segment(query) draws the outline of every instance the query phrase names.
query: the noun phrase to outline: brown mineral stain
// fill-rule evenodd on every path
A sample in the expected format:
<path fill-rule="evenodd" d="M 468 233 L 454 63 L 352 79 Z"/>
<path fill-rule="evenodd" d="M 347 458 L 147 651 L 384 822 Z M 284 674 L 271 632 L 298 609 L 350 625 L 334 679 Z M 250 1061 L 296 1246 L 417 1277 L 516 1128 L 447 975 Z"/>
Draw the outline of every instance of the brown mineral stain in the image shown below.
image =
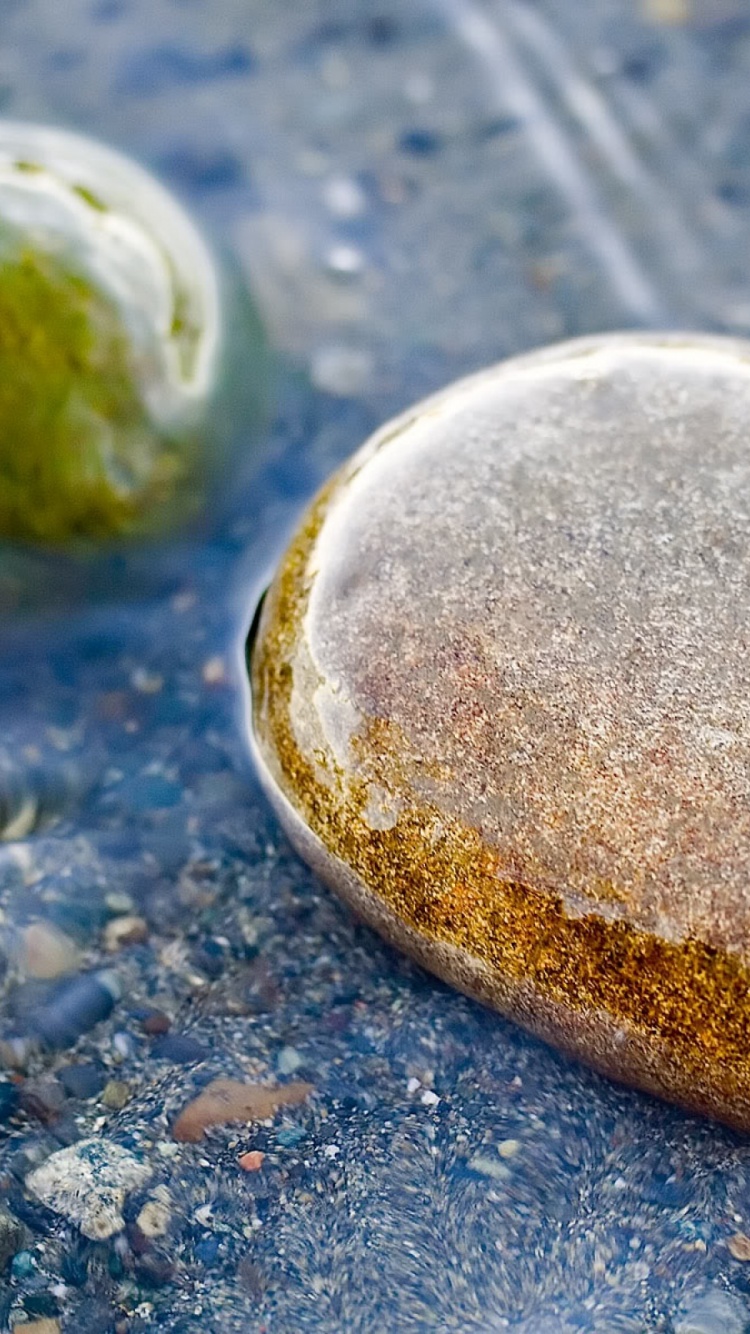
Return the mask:
<path fill-rule="evenodd" d="M 458 386 L 375 437 L 324 489 L 309 510 L 268 592 L 251 649 L 254 737 L 264 783 L 299 851 L 371 924 L 442 976 L 605 1072 L 743 1128 L 750 1128 L 750 795 L 750 663 L 744 627 L 750 616 L 750 371 L 744 343 L 647 337 L 593 340 L 512 363 Z M 388 819 L 372 819 L 374 791 Z"/>
<path fill-rule="evenodd" d="M 294 1082 L 287 1085 L 270 1088 L 225 1078 L 218 1078 L 210 1082 L 193 1101 L 189 1103 L 176 1120 L 172 1132 L 174 1139 L 183 1142 L 199 1142 L 208 1128 L 233 1122 L 249 1123 L 270 1118 L 282 1107 L 298 1105 L 305 1101 L 313 1090 L 312 1086 L 303 1082 Z"/>
<path fill-rule="evenodd" d="M 737 1260 L 742 1262 L 746 1262 L 750 1261 L 750 1237 L 743 1233 L 739 1232 L 728 1238 L 727 1246 L 732 1256 Z"/>

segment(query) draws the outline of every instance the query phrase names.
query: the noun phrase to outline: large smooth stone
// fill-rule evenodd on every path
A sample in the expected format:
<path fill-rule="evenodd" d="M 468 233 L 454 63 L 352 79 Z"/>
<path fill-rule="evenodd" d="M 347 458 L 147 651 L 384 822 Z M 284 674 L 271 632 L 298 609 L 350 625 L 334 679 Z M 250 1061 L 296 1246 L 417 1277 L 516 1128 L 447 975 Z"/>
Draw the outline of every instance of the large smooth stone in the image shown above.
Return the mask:
<path fill-rule="evenodd" d="M 292 841 L 303 857 L 374 927 L 445 979 L 605 1073 L 745 1129 L 750 1122 L 750 343 L 698 337 L 624 335 L 579 341 L 508 362 L 452 387 L 383 428 L 326 486 L 304 517 L 267 594 L 251 647 L 254 744 L 265 786 Z"/>

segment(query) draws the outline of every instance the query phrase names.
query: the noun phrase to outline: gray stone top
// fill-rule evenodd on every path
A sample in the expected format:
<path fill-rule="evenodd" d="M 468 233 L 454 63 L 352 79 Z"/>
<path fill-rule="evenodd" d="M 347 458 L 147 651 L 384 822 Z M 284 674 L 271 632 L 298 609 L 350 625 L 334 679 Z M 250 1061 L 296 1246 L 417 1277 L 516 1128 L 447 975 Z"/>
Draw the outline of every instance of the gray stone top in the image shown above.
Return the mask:
<path fill-rule="evenodd" d="M 400 740 L 397 775 L 386 753 L 364 814 L 374 828 L 390 828 L 411 798 L 475 828 L 498 854 L 500 872 L 559 897 L 569 917 L 595 910 L 675 942 L 691 937 L 748 956 L 750 946 L 750 659 L 747 652 L 750 602 L 750 347 L 742 342 L 705 338 L 624 336 L 580 341 L 501 365 L 455 386 L 389 426 L 359 452 L 340 476 L 308 556 L 310 593 L 293 666 L 290 720 L 300 752 L 329 755 L 346 773 L 365 723 L 383 717 Z"/>

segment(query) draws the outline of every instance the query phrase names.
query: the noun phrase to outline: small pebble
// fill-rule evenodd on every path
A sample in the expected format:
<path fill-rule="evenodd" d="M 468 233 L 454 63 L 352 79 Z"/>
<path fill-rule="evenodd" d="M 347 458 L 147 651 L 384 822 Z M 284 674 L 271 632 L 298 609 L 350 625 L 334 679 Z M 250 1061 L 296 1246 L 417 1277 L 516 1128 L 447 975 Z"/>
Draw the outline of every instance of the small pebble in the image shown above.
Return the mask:
<path fill-rule="evenodd" d="M 647 20 L 657 24 L 670 26 L 686 24 L 690 17 L 692 0 L 641 0 L 641 6 L 643 17 Z"/>
<path fill-rule="evenodd" d="M 122 1208 L 128 1193 L 146 1182 L 153 1172 L 150 1166 L 116 1143 L 102 1137 L 80 1141 L 51 1155 L 45 1162 L 26 1177 L 25 1185 L 43 1204 L 79 1227 L 83 1235 L 93 1240 L 105 1240 L 124 1228 Z"/>
<path fill-rule="evenodd" d="M 356 247 L 342 244 L 332 247 L 328 252 L 325 258 L 326 266 L 330 272 L 340 278 L 350 279 L 360 274 L 364 270 L 365 262 L 363 252 Z"/>
<path fill-rule="evenodd" d="M 25 1245 L 28 1235 L 26 1227 L 12 1214 L 0 1205 L 0 1276 L 5 1271 L 9 1263 Z"/>
<path fill-rule="evenodd" d="M 163 676 L 157 673 L 151 673 L 142 667 L 138 667 L 131 674 L 131 684 L 136 691 L 148 695 L 160 693 L 164 685 L 164 680 Z"/>
<path fill-rule="evenodd" d="M 19 1092 L 20 1105 L 24 1112 L 46 1125 L 55 1123 L 60 1115 L 65 1101 L 65 1089 L 57 1078 L 47 1075 L 42 1075 L 27 1079 L 20 1087 Z"/>
<path fill-rule="evenodd" d="M 82 974 L 61 985 L 56 991 L 54 997 L 30 1016 L 28 1023 L 31 1032 L 44 1043 L 52 1047 L 63 1049 L 73 1045 L 80 1037 L 109 1016 L 122 993 L 122 988 L 119 978 L 112 970 Z"/>
<path fill-rule="evenodd" d="M 238 1162 L 243 1171 L 248 1172 L 255 1172 L 260 1170 L 265 1156 L 263 1152 L 256 1150 L 250 1150 L 239 1157 Z"/>
<path fill-rule="evenodd" d="M 114 1061 L 119 1064 L 129 1059 L 133 1056 L 135 1049 L 135 1044 L 132 1036 L 129 1032 L 120 1030 L 114 1033 L 112 1037 L 112 1053 Z"/>
<path fill-rule="evenodd" d="M 23 967 L 28 976 L 41 980 L 53 980 L 77 969 L 80 959 L 80 953 L 74 941 L 63 932 L 50 923 L 40 921 L 29 924 L 23 931 Z"/>
<path fill-rule="evenodd" d="M 147 1011 L 140 1020 L 140 1024 L 143 1032 L 151 1036 L 164 1035 L 171 1029 L 171 1020 L 167 1014 L 160 1010 L 155 1010 Z"/>
<path fill-rule="evenodd" d="M 209 1058 L 210 1052 L 204 1045 L 190 1036 L 177 1034 L 171 1034 L 157 1039 L 153 1044 L 151 1051 L 152 1057 L 181 1065 L 197 1064 Z"/>
<path fill-rule="evenodd" d="M 276 1142 L 283 1147 L 294 1147 L 306 1136 L 306 1132 L 303 1127 L 291 1126 L 281 1128 L 276 1133 Z"/>
<path fill-rule="evenodd" d="M 121 1110 L 131 1100 L 133 1093 L 130 1085 L 125 1082 L 117 1080 L 109 1080 L 105 1086 L 101 1098 L 102 1103 L 111 1110 Z"/>
<path fill-rule="evenodd" d="M 13 1278 L 17 1281 L 21 1282 L 35 1276 L 37 1271 L 37 1262 L 32 1252 L 27 1250 L 19 1250 L 13 1258 L 11 1266 L 11 1273 Z"/>
<path fill-rule="evenodd" d="M 508 1168 L 496 1159 L 484 1154 L 475 1154 L 469 1160 L 467 1166 L 476 1173 L 501 1181 L 507 1181 L 510 1174 Z"/>
<path fill-rule="evenodd" d="M 137 1217 L 136 1222 L 138 1227 L 145 1237 L 152 1239 L 165 1236 L 169 1231 L 172 1215 L 172 1207 L 169 1193 L 166 1188 L 160 1188 L 160 1192 L 146 1202 Z"/>
<path fill-rule="evenodd" d="M 317 387 L 325 392 L 338 397 L 355 397 L 363 392 L 371 380 L 373 369 L 372 360 L 368 352 L 343 345 L 333 344 L 321 348 L 313 357 L 310 370 L 312 380 Z"/>
<path fill-rule="evenodd" d="M 225 684 L 227 679 L 227 669 L 225 659 L 219 655 L 215 655 L 207 660 L 203 665 L 202 670 L 202 679 L 204 684 L 212 686 Z"/>
<path fill-rule="evenodd" d="M 30 1316 L 50 1319 L 56 1317 L 59 1309 L 59 1303 L 53 1291 L 43 1289 L 27 1293 L 23 1300 L 25 1312 Z"/>
<path fill-rule="evenodd" d="M 499 1156 L 504 1159 L 509 1159 L 516 1156 L 520 1150 L 522 1146 L 520 1141 L 513 1139 L 507 1139 L 498 1144 L 497 1149 Z"/>
<path fill-rule="evenodd" d="M 135 904 L 131 895 L 124 891 L 109 891 L 105 897 L 105 905 L 109 912 L 116 916 L 128 915 L 134 912 Z"/>
<path fill-rule="evenodd" d="M 279 1053 L 276 1062 L 277 1069 L 279 1073 L 286 1076 L 295 1073 L 303 1063 L 303 1058 L 295 1048 L 290 1046 L 285 1046 Z"/>
<path fill-rule="evenodd" d="M 105 925 L 104 932 L 104 947 L 109 952 L 118 952 L 124 947 L 146 941 L 148 937 L 148 925 L 144 918 L 134 915 L 122 915 L 114 918 Z"/>
<path fill-rule="evenodd" d="M 248 1123 L 272 1117 L 279 1108 L 297 1105 L 305 1101 L 312 1091 L 311 1085 L 299 1081 L 273 1088 L 250 1084 L 230 1079 L 219 1078 L 208 1084 L 197 1097 L 181 1113 L 174 1125 L 172 1133 L 176 1140 L 186 1142 L 198 1142 L 209 1127 L 237 1122 Z"/>
<path fill-rule="evenodd" d="M 344 220 L 351 220 L 364 214 L 367 204 L 366 195 L 358 183 L 351 177 L 337 176 L 329 179 L 324 186 L 323 195 L 326 206 L 333 215 Z"/>
<path fill-rule="evenodd" d="M 86 1100 L 97 1096 L 105 1086 L 106 1074 L 103 1068 L 92 1063 L 82 1063 L 61 1067 L 57 1072 L 57 1077 L 63 1086 L 67 1095 L 72 1098 Z"/>

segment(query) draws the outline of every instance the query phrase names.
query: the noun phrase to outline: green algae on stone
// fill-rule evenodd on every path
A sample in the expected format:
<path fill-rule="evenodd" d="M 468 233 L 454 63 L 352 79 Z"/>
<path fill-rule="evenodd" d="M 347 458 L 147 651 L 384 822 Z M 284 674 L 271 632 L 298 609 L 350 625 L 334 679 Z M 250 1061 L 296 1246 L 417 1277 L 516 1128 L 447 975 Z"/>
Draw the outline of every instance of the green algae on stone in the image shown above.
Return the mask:
<path fill-rule="evenodd" d="M 233 366 L 224 349 L 226 325 L 237 320 L 233 301 L 230 321 L 214 262 L 190 219 L 167 191 L 137 164 L 92 140 L 60 130 L 0 120 L 0 537 L 42 546 L 99 543 L 158 534 L 191 517 L 204 504 L 212 479 L 227 460 L 230 427 L 226 392 L 236 390 Z M 259 341 L 254 328 L 248 358 L 256 355 Z"/>
<path fill-rule="evenodd" d="M 583 340 L 505 363 L 445 391 L 384 428 L 334 477 L 308 511 L 267 594 L 250 649 L 254 746 L 263 782 L 297 850 L 374 926 L 440 975 L 605 1073 L 745 1129 L 750 1128 L 750 658 L 750 345 L 732 340 L 643 335 Z"/>
<path fill-rule="evenodd" d="M 187 489 L 194 465 L 195 442 L 170 441 L 156 432 L 138 391 L 127 331 L 113 302 L 92 283 L 53 256 L 19 245 L 16 252 L 0 256 L 0 533 L 7 538 L 55 543 L 77 538 L 110 539 L 149 529 L 155 509 L 185 508 L 194 502 L 179 494 Z"/>

